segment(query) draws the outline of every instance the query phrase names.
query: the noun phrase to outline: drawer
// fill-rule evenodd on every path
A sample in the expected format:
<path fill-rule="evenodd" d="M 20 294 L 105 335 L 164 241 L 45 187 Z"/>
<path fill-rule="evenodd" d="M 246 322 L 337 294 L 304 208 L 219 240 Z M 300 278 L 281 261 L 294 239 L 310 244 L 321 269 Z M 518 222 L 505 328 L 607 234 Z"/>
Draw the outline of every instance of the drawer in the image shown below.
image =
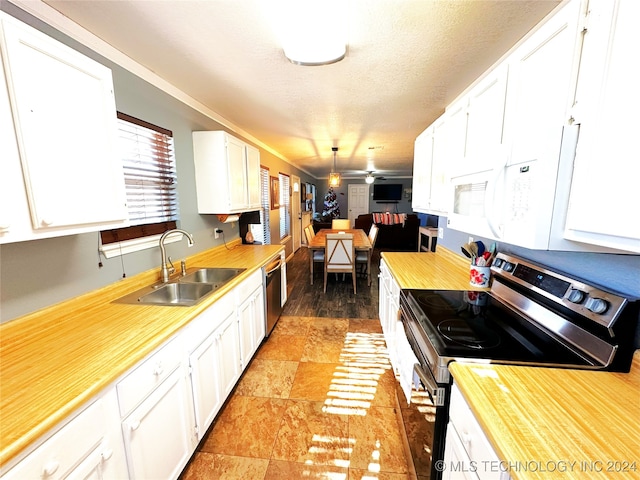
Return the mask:
<path fill-rule="evenodd" d="M 236 287 L 234 289 L 236 296 L 236 303 L 239 304 L 241 303 L 252 294 L 255 289 L 263 284 L 263 269 L 258 269 L 246 279 Z"/>
<path fill-rule="evenodd" d="M 499 459 L 484 432 L 457 386 L 453 384 L 451 391 L 450 414 L 450 427 L 452 424 L 470 460 L 480 467 L 476 472 L 480 480 L 499 480 L 510 477 L 506 474 L 498 470 L 494 471 L 490 468 L 480 468 L 485 465 L 498 465 Z"/>
<path fill-rule="evenodd" d="M 128 375 L 116 385 L 120 414 L 124 417 L 149 395 L 166 378 L 180 365 L 183 355 L 181 344 L 177 339 L 173 339 L 145 360 Z"/>
<path fill-rule="evenodd" d="M 79 414 L 37 448 L 3 476 L 2 480 L 38 479 L 42 478 L 51 479 L 65 478 L 77 464 L 93 454 L 103 455 L 103 451 L 100 446 L 106 433 L 105 422 L 105 410 L 101 399 L 95 402 Z"/>
<path fill-rule="evenodd" d="M 226 294 L 194 319 L 190 323 L 183 336 L 187 353 L 194 350 L 234 312 L 236 303 L 235 294 L 233 291 Z"/>

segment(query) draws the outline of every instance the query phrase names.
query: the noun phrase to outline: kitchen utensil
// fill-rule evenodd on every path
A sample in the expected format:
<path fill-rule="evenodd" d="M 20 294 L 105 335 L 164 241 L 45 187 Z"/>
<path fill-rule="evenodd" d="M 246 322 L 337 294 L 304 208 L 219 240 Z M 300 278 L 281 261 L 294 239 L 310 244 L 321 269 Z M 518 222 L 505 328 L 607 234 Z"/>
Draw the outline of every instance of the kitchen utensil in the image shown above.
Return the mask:
<path fill-rule="evenodd" d="M 477 244 L 476 245 L 478 253 L 478 256 L 482 256 L 486 249 L 485 244 L 481 241 L 479 240 L 473 243 Z"/>
<path fill-rule="evenodd" d="M 464 247 L 467 246 L 468 246 L 468 244 L 464 244 L 466 245 L 461 246 L 461 250 L 464 255 L 469 258 L 471 258 L 471 253 Z"/>

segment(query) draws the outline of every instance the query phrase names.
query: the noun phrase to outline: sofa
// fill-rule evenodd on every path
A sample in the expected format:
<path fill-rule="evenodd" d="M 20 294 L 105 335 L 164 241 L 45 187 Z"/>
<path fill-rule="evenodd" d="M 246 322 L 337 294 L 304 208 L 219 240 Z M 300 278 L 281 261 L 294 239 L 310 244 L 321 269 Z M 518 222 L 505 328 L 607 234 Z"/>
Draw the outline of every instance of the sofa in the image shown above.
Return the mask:
<path fill-rule="evenodd" d="M 379 229 L 376 241 L 375 247 L 383 250 L 416 251 L 417 247 L 418 232 L 420 225 L 420 220 L 416 214 L 407 214 L 403 225 L 402 223 L 389 224 L 377 223 Z M 357 216 L 355 223 L 355 229 L 362 229 L 368 233 L 374 221 L 374 213 Z"/>

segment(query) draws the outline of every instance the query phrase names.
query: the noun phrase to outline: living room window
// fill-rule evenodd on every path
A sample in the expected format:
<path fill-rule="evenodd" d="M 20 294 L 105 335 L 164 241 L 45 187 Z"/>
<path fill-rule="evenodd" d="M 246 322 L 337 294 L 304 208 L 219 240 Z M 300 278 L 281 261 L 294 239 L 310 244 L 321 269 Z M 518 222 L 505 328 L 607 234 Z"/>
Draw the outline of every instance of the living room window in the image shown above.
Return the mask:
<path fill-rule="evenodd" d="M 290 197 L 290 178 L 287 174 L 279 173 L 279 197 L 280 229 L 280 239 L 282 240 L 291 234 Z"/>
<path fill-rule="evenodd" d="M 173 144 L 173 136 L 171 131 L 118 111 L 118 151 L 123 164 L 130 226 L 100 232 L 101 250 L 107 258 L 157 245 L 158 237 L 167 230 L 174 228 L 179 217 L 176 168 Z"/>
<path fill-rule="evenodd" d="M 259 241 L 266 245 L 271 243 L 269 226 L 270 220 L 269 215 L 270 207 L 269 190 L 270 192 L 269 177 L 269 169 L 261 165 L 260 170 L 261 207 L 260 212 L 260 224 L 250 224 L 251 233 L 256 241 Z"/>

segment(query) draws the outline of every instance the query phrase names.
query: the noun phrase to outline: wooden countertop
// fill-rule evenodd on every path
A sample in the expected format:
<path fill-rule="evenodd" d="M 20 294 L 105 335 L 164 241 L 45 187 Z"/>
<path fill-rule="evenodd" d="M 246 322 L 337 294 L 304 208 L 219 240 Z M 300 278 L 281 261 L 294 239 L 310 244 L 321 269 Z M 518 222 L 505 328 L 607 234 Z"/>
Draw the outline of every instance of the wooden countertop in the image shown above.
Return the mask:
<path fill-rule="evenodd" d="M 228 249 L 223 246 L 196 254 L 187 259 L 187 267 L 222 267 L 247 268 L 245 272 L 193 307 L 131 305 L 111 303 L 115 299 L 159 280 L 159 267 L 67 301 L 46 308 L 0 325 L 0 467 L 4 465 L 25 450 L 28 446 L 95 396 L 162 344 L 232 288 L 284 249 L 278 245 L 241 245 L 239 240 Z"/>
<path fill-rule="evenodd" d="M 636 351 L 630 373 L 617 373 L 499 365 L 468 364 L 453 362 L 449 367 L 456 382 L 501 460 L 511 466 L 508 473 L 516 480 L 547 479 L 640 479 L 640 351 Z"/>
<path fill-rule="evenodd" d="M 470 261 L 439 245 L 436 252 L 382 252 L 381 255 L 401 289 L 429 289 L 452 290 L 489 290 L 486 288 L 472 287 L 469 282 L 469 273 Z"/>

